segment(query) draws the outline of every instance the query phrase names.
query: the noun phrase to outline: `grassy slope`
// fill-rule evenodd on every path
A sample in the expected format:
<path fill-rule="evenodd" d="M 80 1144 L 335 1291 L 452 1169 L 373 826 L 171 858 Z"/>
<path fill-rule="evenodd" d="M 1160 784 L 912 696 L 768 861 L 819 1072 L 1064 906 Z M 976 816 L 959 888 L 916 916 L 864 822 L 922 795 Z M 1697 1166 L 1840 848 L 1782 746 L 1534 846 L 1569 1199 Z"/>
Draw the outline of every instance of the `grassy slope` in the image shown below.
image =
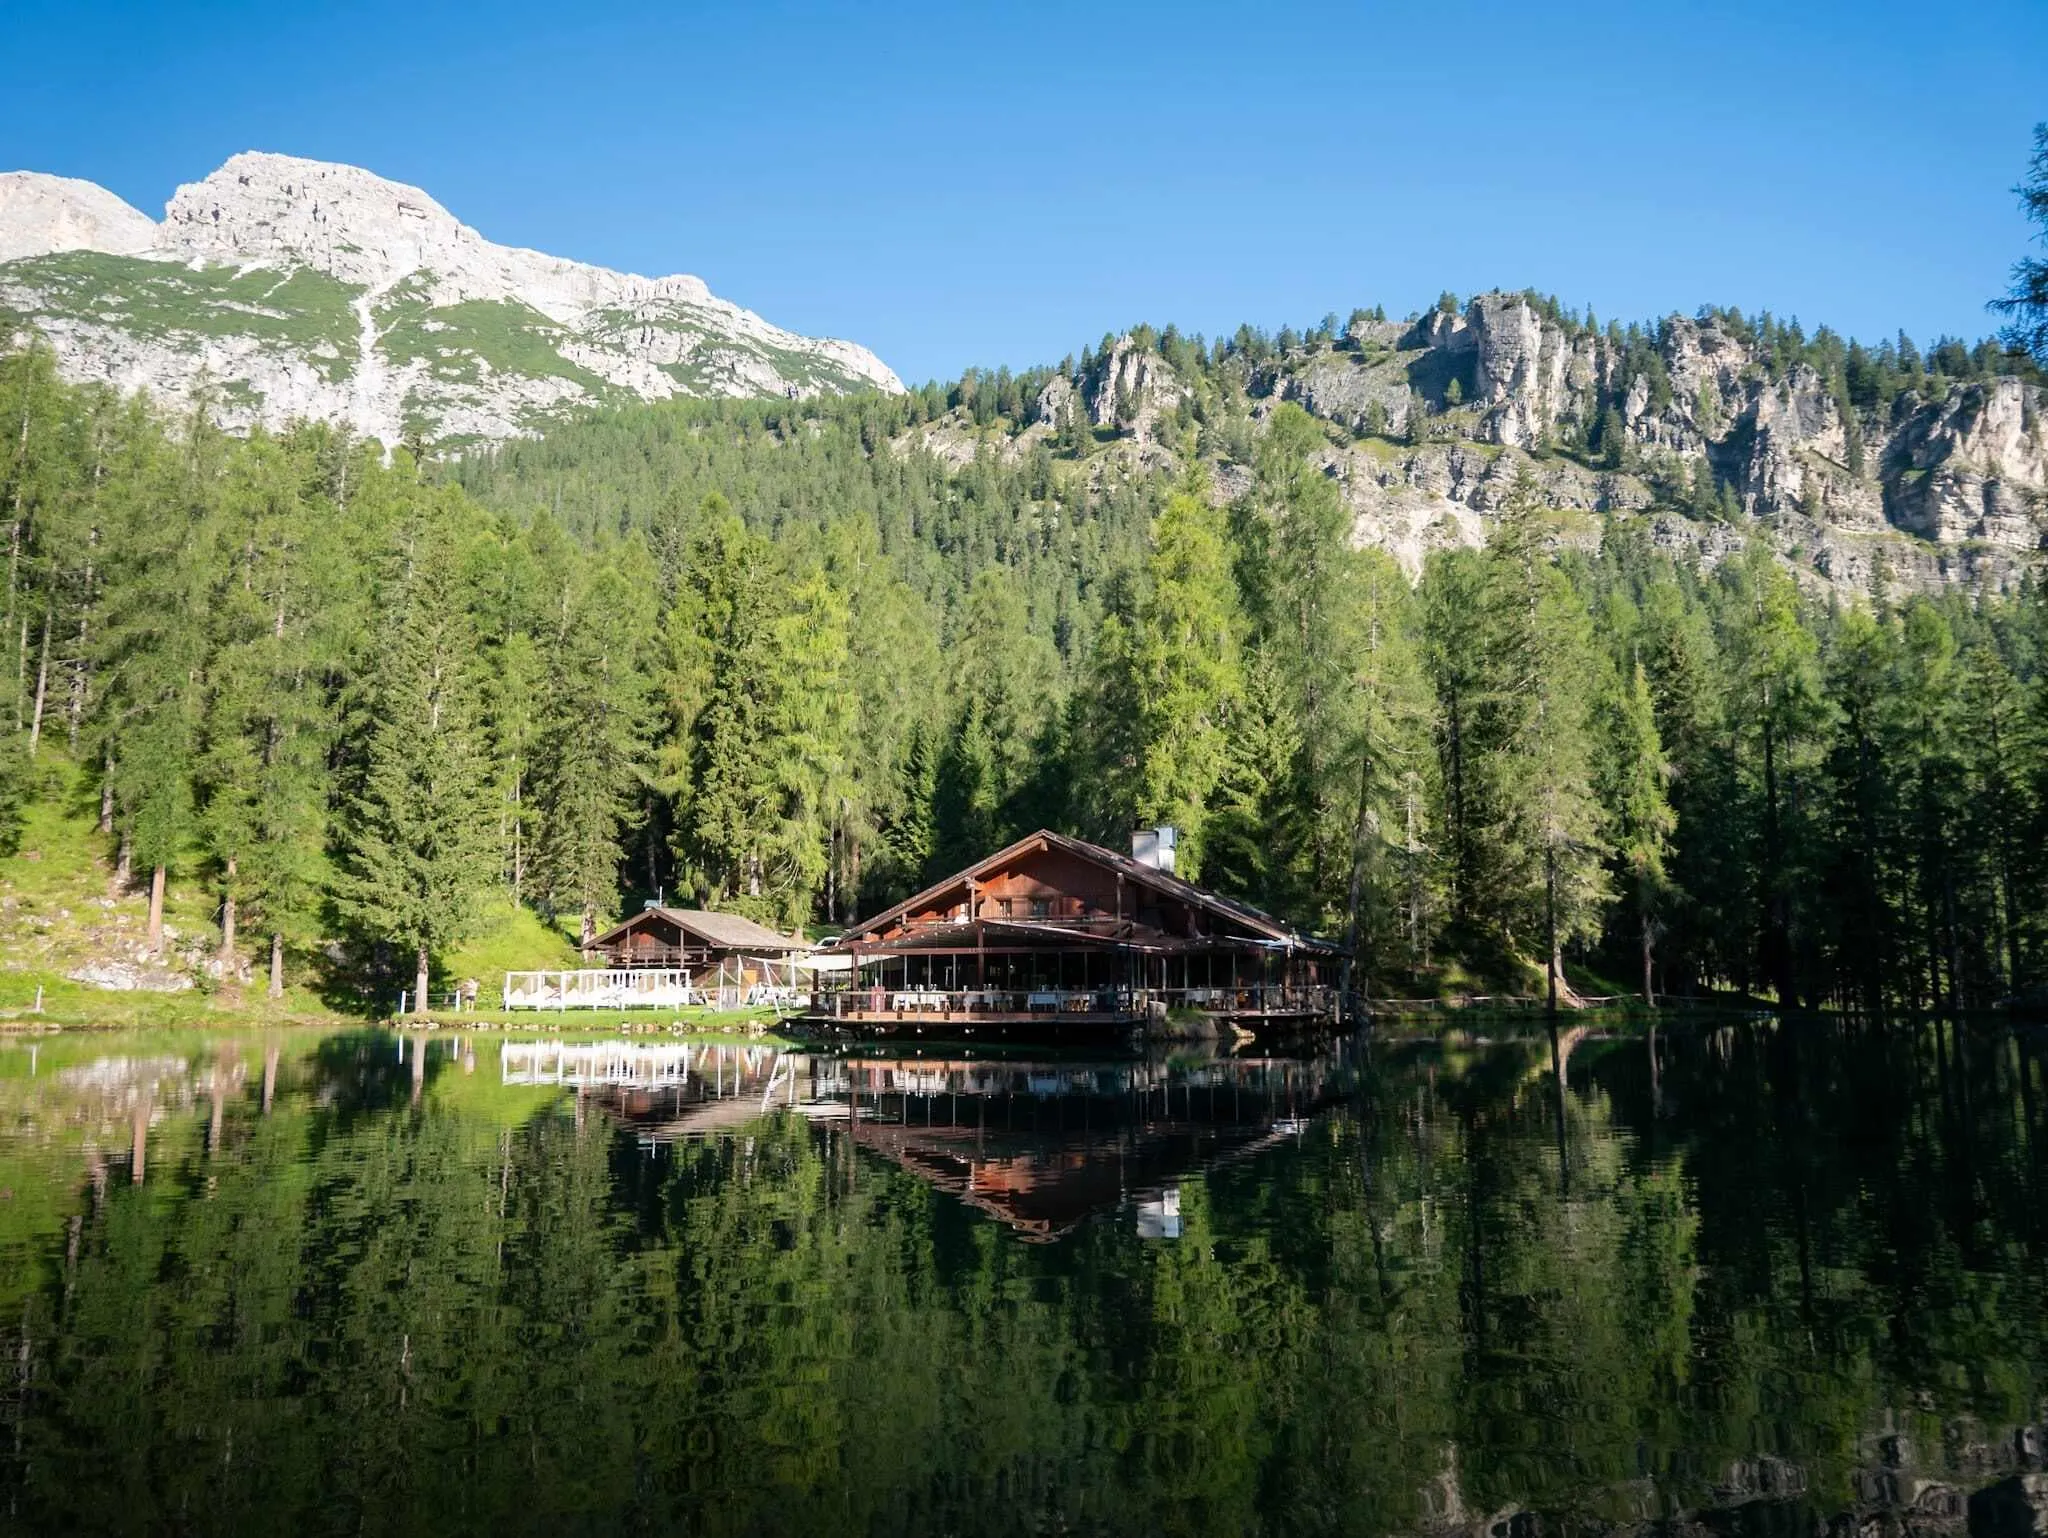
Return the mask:
<path fill-rule="evenodd" d="M 41 1024 L 128 1027 L 306 1023 L 335 1024 L 351 1018 L 322 1000 L 310 956 L 289 958 L 285 999 L 266 999 L 259 956 L 244 948 L 253 981 L 222 983 L 203 972 L 219 945 L 215 895 L 204 886 L 196 857 L 172 869 L 166 890 L 167 956 L 157 975 L 183 974 L 193 985 L 177 992 L 107 989 L 71 980 L 66 974 L 88 964 L 146 964 L 147 887 L 116 888 L 109 841 L 97 832 L 93 814 L 69 797 L 74 772 L 60 754 L 45 754 L 40 793 L 30 802 L 20 853 L 0 859 L 0 1028 Z M 487 906 L 474 937 L 440 958 L 439 974 L 451 986 L 469 976 L 479 980 L 486 1005 L 495 997 L 505 970 L 575 967 L 578 956 L 567 935 L 505 898 Z M 658 1026 L 682 1017 L 692 1032 L 735 1032 L 773 1017 L 764 1012 L 661 1011 Z M 623 1022 L 646 1026 L 654 1017 L 642 1011 L 547 1017 L 549 1030 L 616 1031 Z M 540 1024 L 534 1012 L 461 1015 L 464 1024 Z M 39 1016 L 33 1007 L 40 987 L 43 1007 Z"/>
<path fill-rule="evenodd" d="M 356 367 L 358 324 L 350 306 L 360 290 L 310 268 L 274 269 L 207 265 L 196 269 L 179 263 L 85 251 L 72 251 L 10 263 L 0 270 L 0 280 L 34 294 L 22 317 L 59 316 L 153 339 L 245 336 L 300 351 L 329 381 L 344 378 Z"/>

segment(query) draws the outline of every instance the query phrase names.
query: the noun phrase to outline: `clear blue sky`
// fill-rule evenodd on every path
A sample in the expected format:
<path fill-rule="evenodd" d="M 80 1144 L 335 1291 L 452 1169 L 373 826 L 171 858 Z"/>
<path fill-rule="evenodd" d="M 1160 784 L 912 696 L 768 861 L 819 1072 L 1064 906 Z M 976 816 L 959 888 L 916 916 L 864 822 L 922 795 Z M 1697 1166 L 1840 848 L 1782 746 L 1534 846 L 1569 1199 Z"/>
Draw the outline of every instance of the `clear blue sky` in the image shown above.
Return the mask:
<path fill-rule="evenodd" d="M 1047 362 L 1139 319 L 1213 333 L 1247 320 L 1273 329 L 1379 301 L 1399 315 L 1450 289 L 1532 286 L 1624 319 L 1729 302 L 1869 336 L 1991 330 L 1982 308 L 2027 239 L 2013 199 L 2034 121 L 2048 117 L 2048 0 L 1585 4 L 958 4 L 650 4 L 509 0 L 496 5 L 0 0 L 0 164 L 94 179 L 156 217 L 173 189 L 247 147 L 345 161 L 421 186 L 490 238 L 644 273 L 687 271 L 784 326 L 863 341 L 913 381 L 980 364 Z"/>

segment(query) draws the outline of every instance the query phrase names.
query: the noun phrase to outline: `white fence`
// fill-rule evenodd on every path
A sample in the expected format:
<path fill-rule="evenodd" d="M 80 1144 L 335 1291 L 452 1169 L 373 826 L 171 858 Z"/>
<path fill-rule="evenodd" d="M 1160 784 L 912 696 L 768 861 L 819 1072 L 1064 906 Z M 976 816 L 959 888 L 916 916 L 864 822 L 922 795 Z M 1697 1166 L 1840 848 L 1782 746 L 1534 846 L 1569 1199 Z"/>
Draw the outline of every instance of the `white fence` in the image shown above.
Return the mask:
<path fill-rule="evenodd" d="M 504 1008 L 553 1010 L 590 1009 L 678 1008 L 707 1003 L 705 992 L 693 984 L 690 972 L 677 969 L 580 970 L 507 972 L 503 987 Z"/>

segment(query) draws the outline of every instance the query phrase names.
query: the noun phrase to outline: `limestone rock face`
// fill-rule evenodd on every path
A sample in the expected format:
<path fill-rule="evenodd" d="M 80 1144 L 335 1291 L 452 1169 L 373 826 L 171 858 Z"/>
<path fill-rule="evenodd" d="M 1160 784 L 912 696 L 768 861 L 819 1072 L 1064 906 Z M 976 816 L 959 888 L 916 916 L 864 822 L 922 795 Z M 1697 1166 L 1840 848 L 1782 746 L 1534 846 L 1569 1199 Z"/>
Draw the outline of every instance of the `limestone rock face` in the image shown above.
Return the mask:
<path fill-rule="evenodd" d="M 1476 338 L 1476 399 L 1487 410 L 1482 429 L 1488 442 L 1525 447 L 1539 442 L 1565 411 L 1568 351 L 1561 333 L 1546 331 L 1539 316 L 1525 298 L 1489 295 L 1473 302 L 1470 327 Z"/>
<path fill-rule="evenodd" d="M 1716 318 L 1671 317 L 1637 337 L 1568 329 L 1523 295 L 1486 294 L 1457 312 L 1434 310 L 1414 322 L 1373 376 L 1350 380 L 1335 371 L 1335 349 L 1289 365 L 1270 388 L 1356 431 L 1360 401 L 1398 381 L 1440 421 L 1437 434 L 1530 451 L 1560 445 L 1585 465 L 1603 413 L 1620 422 L 1628 464 L 1604 476 L 1564 474 L 1569 462 L 1542 456 L 1552 505 L 1594 511 L 1651 502 L 1706 479 L 1740 520 L 1765 525 L 1838 586 L 1871 583 L 2010 585 L 2048 550 L 2048 392 L 2016 376 L 1946 382 L 1934 399 L 1905 394 L 1879 409 L 1854 410 L 1834 383 L 1802 361 L 1780 372 Z M 1407 455 L 1406 481 L 1460 506 L 1485 509 L 1493 478 L 1447 482 L 1429 447 Z M 1478 417 L 1451 409 L 1450 381 L 1463 382 Z M 1879 550 L 1870 541 L 1903 534 L 1920 540 Z M 1719 538 L 1699 545 L 1710 556 Z"/>
<path fill-rule="evenodd" d="M 90 184 L 39 177 L 0 180 L 0 333 L 32 328 L 50 341 L 65 375 L 179 399 L 202 377 L 212 380 L 226 426 L 281 425 L 297 416 L 336 419 L 389 444 L 408 434 L 458 443 L 532 433 L 566 412 L 604 402 L 677 396 L 800 396 L 868 388 L 900 392 L 900 381 L 872 352 L 848 342 L 801 337 L 713 294 L 696 276 L 641 277 L 490 242 L 423 192 L 354 167 L 248 152 L 175 193 L 159 226 Z"/>
<path fill-rule="evenodd" d="M 29 172 L 0 173 L 0 263 L 76 250 L 132 254 L 150 249 L 158 233 L 154 222 L 113 194 L 90 182 Z"/>
<path fill-rule="evenodd" d="M 1072 381 L 1064 374 L 1056 373 L 1042 388 L 1034 405 L 1033 419 L 1035 424 L 1057 430 L 1064 424 L 1073 408 L 1076 391 Z"/>
<path fill-rule="evenodd" d="M 2041 423 L 2048 410 L 2048 393 L 2014 378 L 2001 378 L 1987 385 L 1975 384 L 1911 414 L 1892 441 L 1897 468 L 1887 481 L 1887 509 L 1896 525 L 1936 541 L 1982 540 L 2014 548 L 2037 549 L 2043 533 L 2042 489 L 2048 486 L 2048 436 Z"/>
<path fill-rule="evenodd" d="M 1412 575 L 1433 550 L 1481 544 L 1517 475 L 1533 474 L 1541 501 L 1558 516 L 1559 538 L 1597 541 L 1607 519 L 1636 524 L 1651 543 L 1711 567 L 1757 539 L 1777 550 L 1809 583 L 1854 598 L 1951 587 L 2005 591 L 2048 567 L 2048 389 L 2017 376 L 1945 378 L 1922 372 L 1923 390 L 1858 407 L 1847 394 L 1845 369 L 1828 378 L 1809 362 L 1768 356 L 1738 319 L 1673 317 L 1629 332 L 1593 329 L 1524 294 L 1484 294 L 1460 309 L 1436 309 L 1401 325 L 1358 319 L 1340 335 L 1247 355 L 1239 376 L 1255 433 L 1279 402 L 1291 400 L 1336 429 L 1323 463 L 1351 513 L 1355 541 L 1389 550 Z M 1136 424 L 1189 393 L 1154 352 L 1121 338 L 1082 387 L 1093 421 L 1131 429 L 1129 462 L 1176 465 L 1183 445 Z M 1245 446 L 1215 433 L 1227 407 L 1211 382 L 1197 380 L 1196 413 L 1211 496 L 1223 503 L 1255 492 Z M 1039 422 L 1055 421 L 1069 383 L 1059 379 L 1040 397 Z"/>
<path fill-rule="evenodd" d="M 1176 407 L 1185 391 L 1171 369 L 1156 352 L 1137 347 L 1129 336 L 1121 336 L 1084 386 L 1090 421 L 1096 426 L 1130 430 L 1140 442 L 1149 441 L 1160 414 Z"/>

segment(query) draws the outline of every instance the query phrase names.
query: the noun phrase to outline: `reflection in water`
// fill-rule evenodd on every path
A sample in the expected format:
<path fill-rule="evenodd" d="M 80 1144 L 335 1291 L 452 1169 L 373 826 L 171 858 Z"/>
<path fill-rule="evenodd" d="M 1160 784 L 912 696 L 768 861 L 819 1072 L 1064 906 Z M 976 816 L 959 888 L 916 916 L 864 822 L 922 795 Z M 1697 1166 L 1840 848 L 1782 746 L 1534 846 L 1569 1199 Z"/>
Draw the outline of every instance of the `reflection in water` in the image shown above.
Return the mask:
<path fill-rule="evenodd" d="M 1745 1021 L 1643 1035 L 1347 1041 L 1310 1058 L 1092 1062 L 1056 1056 L 808 1054 L 663 1042 L 524 1043 L 357 1033 L 194 1044 L 189 1037 L 49 1039 L 0 1051 L 0 1525 L 23 1532 L 1177 1532 L 2032 1531 L 2047 1511 L 2047 1043 L 1981 1024 L 1869 1036 L 1829 1024 Z"/>
<path fill-rule="evenodd" d="M 739 1127 L 777 1110 L 804 1116 L 1001 1222 L 1026 1240 L 1058 1238 L 1092 1215 L 1127 1207 L 1150 1238 L 1178 1234 L 1177 1177 L 1260 1152 L 1305 1129 L 1304 1115 L 1338 1102 L 1338 1076 L 1350 1081 L 1348 1044 L 1321 1062 L 1235 1058 L 1203 1063 L 1127 1062 L 798 1054 L 762 1047 L 539 1041 L 504 1044 L 500 1080 L 510 1086 L 560 1086 L 593 1095 L 644 1148 Z"/>

